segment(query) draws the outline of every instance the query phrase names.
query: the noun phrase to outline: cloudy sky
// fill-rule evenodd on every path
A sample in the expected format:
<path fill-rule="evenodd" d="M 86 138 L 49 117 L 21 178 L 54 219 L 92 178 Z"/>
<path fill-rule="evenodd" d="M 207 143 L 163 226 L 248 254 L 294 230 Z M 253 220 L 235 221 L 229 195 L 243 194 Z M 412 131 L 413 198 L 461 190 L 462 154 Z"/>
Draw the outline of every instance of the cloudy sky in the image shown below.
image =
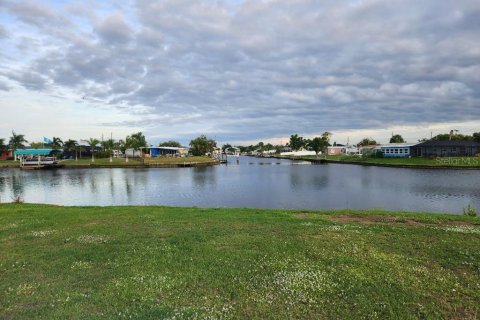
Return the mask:
<path fill-rule="evenodd" d="M 0 138 L 8 138 L 12 130 L 25 134 L 29 141 L 40 141 L 44 135 L 77 139 L 112 135 L 117 139 L 135 131 L 143 131 L 151 144 L 173 138 L 186 143 L 200 134 L 206 134 L 222 143 L 248 143 L 257 141 L 286 142 L 290 134 L 296 133 L 308 137 L 330 130 L 337 142 L 357 142 L 367 135 L 385 143 L 393 132 L 402 134 L 410 142 L 455 128 L 464 134 L 480 130 L 480 1 L 476 0 L 294 0 L 245 0 L 19 1 L 0 0 Z"/>

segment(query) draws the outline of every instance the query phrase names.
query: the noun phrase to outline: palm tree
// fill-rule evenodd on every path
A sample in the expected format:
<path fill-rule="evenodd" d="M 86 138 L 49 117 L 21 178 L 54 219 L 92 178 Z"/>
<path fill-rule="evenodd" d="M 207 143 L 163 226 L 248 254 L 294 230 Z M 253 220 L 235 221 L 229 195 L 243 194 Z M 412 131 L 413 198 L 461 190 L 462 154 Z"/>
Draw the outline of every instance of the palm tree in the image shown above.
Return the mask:
<path fill-rule="evenodd" d="M 64 150 L 68 151 L 70 152 L 75 151 L 75 155 L 76 155 L 75 159 L 77 160 L 77 148 L 78 144 L 76 140 L 69 139 L 63 143 Z"/>
<path fill-rule="evenodd" d="M 51 145 L 52 149 L 60 149 L 62 147 L 63 143 L 63 141 L 58 137 L 54 137 L 53 136 Z"/>
<path fill-rule="evenodd" d="M 13 150 L 14 153 L 17 149 L 23 148 L 26 146 L 23 144 L 28 142 L 25 138 L 23 134 L 17 134 L 13 131 L 12 130 L 12 135 L 10 138 L 8 146 Z M 15 156 L 15 162 L 16 160 L 16 154 Z"/>
<path fill-rule="evenodd" d="M 104 141 L 101 142 L 103 143 L 101 143 L 105 151 L 106 150 L 113 150 L 114 146 L 114 140 L 112 139 L 108 139 Z"/>
<path fill-rule="evenodd" d="M 92 154 L 92 162 L 94 162 L 95 161 L 94 156 L 94 152 L 97 145 L 98 144 L 100 143 L 100 140 L 93 138 L 91 138 L 88 140 L 87 141 L 90 146 L 90 147 Z"/>

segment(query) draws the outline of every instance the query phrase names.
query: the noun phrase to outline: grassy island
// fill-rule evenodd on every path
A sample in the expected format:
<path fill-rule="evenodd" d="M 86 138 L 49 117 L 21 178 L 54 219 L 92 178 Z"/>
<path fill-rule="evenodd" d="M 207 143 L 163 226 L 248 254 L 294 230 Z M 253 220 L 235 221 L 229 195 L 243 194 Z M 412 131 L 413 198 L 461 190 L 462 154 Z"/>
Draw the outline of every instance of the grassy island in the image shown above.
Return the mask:
<path fill-rule="evenodd" d="M 152 207 L 70 207 L 24 204 L 1 204 L 0 212 L 0 319 L 97 319 L 101 318 L 168 319 L 396 319 L 479 319 L 480 312 L 480 218 L 450 215 L 371 211 L 345 211 L 323 212 L 243 209 L 215 209 Z"/>

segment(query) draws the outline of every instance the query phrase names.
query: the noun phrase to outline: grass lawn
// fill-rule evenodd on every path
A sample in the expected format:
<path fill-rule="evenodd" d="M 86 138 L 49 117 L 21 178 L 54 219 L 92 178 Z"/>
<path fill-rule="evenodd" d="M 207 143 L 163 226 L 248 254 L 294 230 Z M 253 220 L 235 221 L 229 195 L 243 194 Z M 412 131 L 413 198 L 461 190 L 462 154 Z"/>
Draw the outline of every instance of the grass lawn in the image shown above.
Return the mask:
<path fill-rule="evenodd" d="M 20 165 L 18 161 L 10 160 L 0 160 L 0 168 L 17 167 L 21 166 Z"/>
<path fill-rule="evenodd" d="M 101 318 L 168 319 L 392 319 L 479 319 L 480 313 L 480 218 L 456 216 L 378 212 L 319 212 L 245 209 L 215 209 L 148 207 L 69 207 L 23 204 L 1 204 L 0 212 L 0 319 L 97 319 Z"/>
<path fill-rule="evenodd" d="M 96 158 L 94 162 L 91 161 L 91 158 L 86 158 L 75 160 L 65 160 L 61 162 L 66 166 L 64 167 L 87 166 L 101 166 L 124 167 L 132 166 L 155 165 L 175 165 L 187 163 L 205 163 L 212 162 L 212 159 L 208 157 L 187 157 L 183 158 L 165 157 L 165 158 L 162 157 L 158 158 L 145 158 L 143 163 L 141 160 L 128 159 L 127 163 L 125 158 L 113 158 L 111 163 L 109 158 Z"/>
<path fill-rule="evenodd" d="M 370 158 L 366 159 L 356 156 L 327 156 L 326 159 L 328 160 L 341 161 L 349 161 L 362 163 L 381 164 L 391 165 L 414 166 L 429 166 L 434 167 L 438 166 L 445 167 L 476 167 L 480 168 L 480 157 L 447 157 L 437 158 L 431 159 L 422 157 L 402 158 Z"/>

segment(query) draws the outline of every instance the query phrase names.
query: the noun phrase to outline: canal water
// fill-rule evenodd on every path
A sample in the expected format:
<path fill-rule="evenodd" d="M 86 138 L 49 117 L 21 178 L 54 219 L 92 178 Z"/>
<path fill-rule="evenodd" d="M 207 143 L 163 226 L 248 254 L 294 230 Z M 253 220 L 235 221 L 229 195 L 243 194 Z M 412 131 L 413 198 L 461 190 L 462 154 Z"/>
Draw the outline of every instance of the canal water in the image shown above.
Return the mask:
<path fill-rule="evenodd" d="M 480 210 L 480 170 L 445 170 L 369 167 L 355 165 L 333 164 L 313 165 L 308 162 L 241 157 L 238 164 L 235 158 L 229 158 L 228 165 L 193 168 L 111 169 L 66 169 L 39 171 L 24 171 L 16 169 L 0 169 L 0 202 L 10 202 L 16 197 L 21 197 L 25 202 L 67 205 L 155 205 L 178 206 L 311 209 L 378 209 L 458 213 L 470 204 Z"/>

